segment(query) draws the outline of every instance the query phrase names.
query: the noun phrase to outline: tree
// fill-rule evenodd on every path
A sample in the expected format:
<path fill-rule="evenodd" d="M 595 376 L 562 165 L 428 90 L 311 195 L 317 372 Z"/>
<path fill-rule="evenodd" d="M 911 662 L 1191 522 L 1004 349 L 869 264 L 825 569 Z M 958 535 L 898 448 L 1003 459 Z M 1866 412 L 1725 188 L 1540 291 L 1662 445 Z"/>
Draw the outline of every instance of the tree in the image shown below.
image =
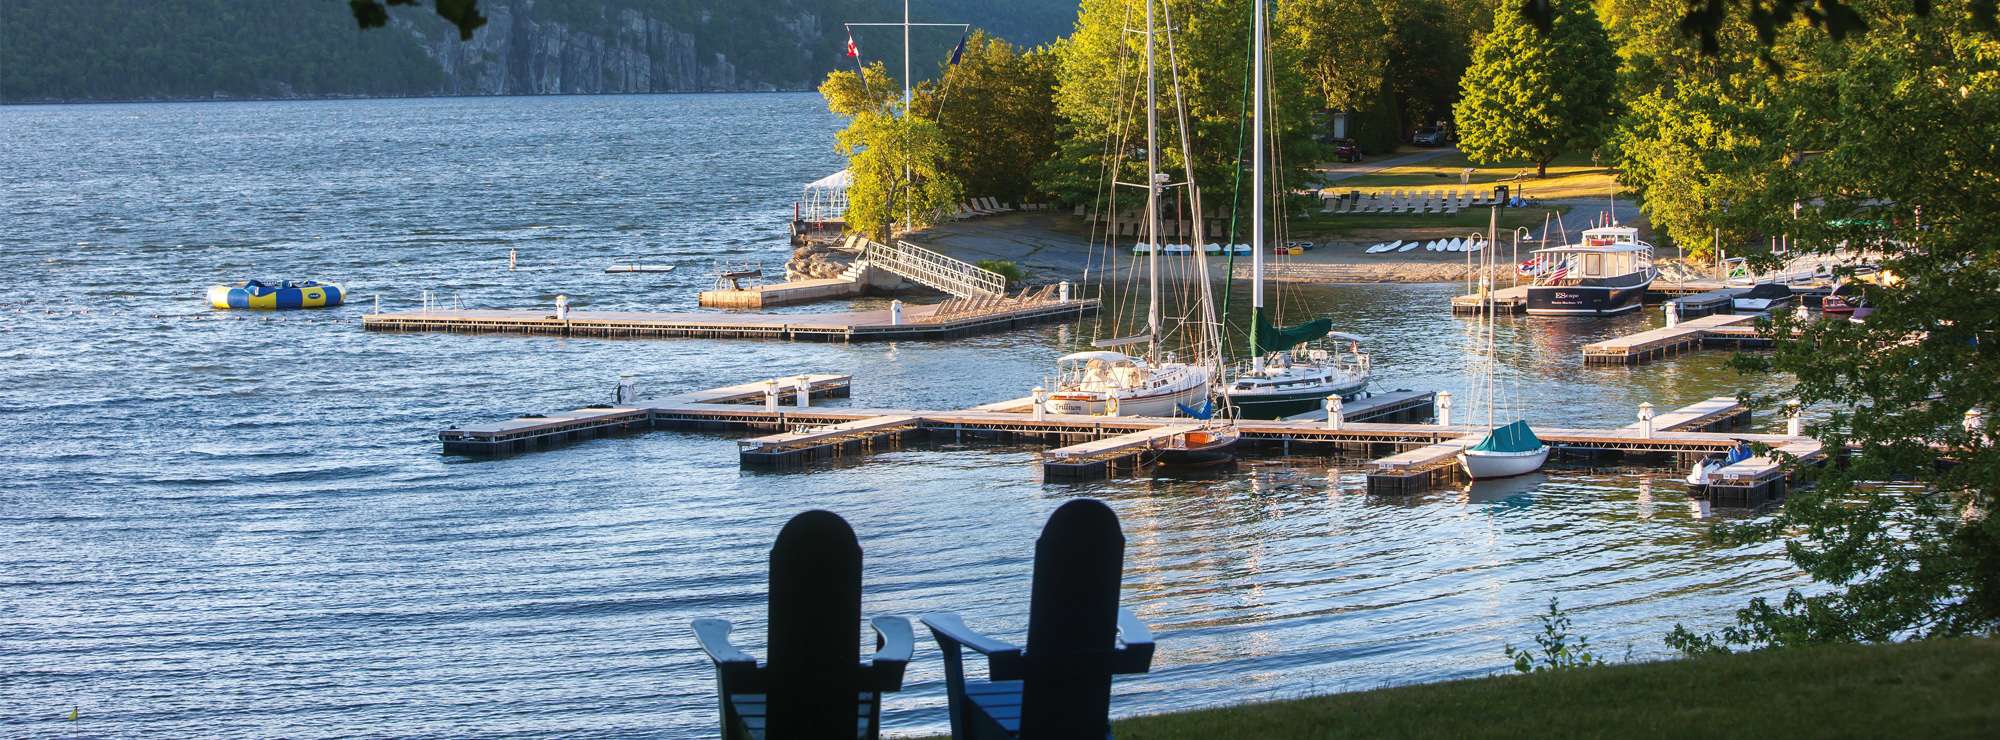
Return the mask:
<path fill-rule="evenodd" d="M 470 40 L 475 30 L 485 25 L 487 19 L 478 11 L 478 0 L 433 0 L 433 7 L 436 14 L 454 25 L 459 31 L 461 40 Z M 386 26 L 389 6 L 414 6 L 420 4 L 421 0 L 347 0 L 359 28 L 365 29 Z"/>
<path fill-rule="evenodd" d="M 997 197 L 1010 202 L 1024 200 L 1034 190 L 1033 173 L 1036 166 L 1056 155 L 1057 121 L 1052 103 L 1055 75 L 1053 54 L 1041 50 L 1022 52 L 1005 41 L 975 30 L 968 36 L 958 64 L 944 66 L 941 85 L 925 87 L 923 105 L 939 123 L 951 156 L 949 170 L 970 194 Z"/>
<path fill-rule="evenodd" d="M 1562 152 L 1592 149 L 1601 142 L 1613 118 L 1615 93 L 1614 56 L 1606 33 L 1590 4 L 1577 0 L 1564 0 L 1549 30 L 1538 29 L 1514 13 L 1496 13 L 1493 28 L 1480 42 L 1460 84 L 1462 95 L 1456 113 L 1461 148 L 1476 162 L 1494 162 L 1513 157 L 1536 161 L 1538 177 L 1545 177 L 1547 164 Z"/>
<path fill-rule="evenodd" d="M 883 242 L 890 238 L 893 223 L 902 223 L 908 229 L 933 223 L 939 214 L 952 212 L 963 197 L 962 186 L 948 172 L 950 157 L 942 132 L 935 122 L 916 115 L 893 116 L 882 112 L 865 112 L 855 116 L 849 126 L 836 136 L 836 149 L 849 158 L 850 183 L 846 219 L 848 230 Z"/>
<path fill-rule="evenodd" d="M 1788 234 L 1799 249 L 1836 255 L 1842 247 L 1878 250 L 1881 271 L 1867 291 L 1873 312 L 1865 323 L 1801 320 L 1787 313 L 1759 323 L 1775 343 L 1770 355 L 1742 354 L 1735 363 L 1748 372 L 1790 372 L 1798 381 L 1787 395 L 1829 411 L 1810 431 L 1830 450 L 1851 450 L 1841 465 L 1794 467 L 1801 483 L 1772 517 L 1718 530 L 1730 541 L 1785 539 L 1787 556 L 1820 585 L 1773 601 L 1754 599 L 1720 635 L 1675 634 L 1683 648 L 1706 649 L 1722 645 L 1771 646 L 1994 634 L 2000 626 L 2000 483 L 1995 399 L 2000 399 L 2000 246 L 1991 237 L 2000 226 L 2000 156 L 2000 44 L 1970 21 L 1965 2 L 1941 3 L 1929 17 L 1890 14 L 1866 35 L 1835 42 L 1807 26 L 1791 27 L 1767 48 L 1777 65 L 1744 74 L 1740 85 L 1716 88 L 1707 113 L 1724 136 L 1754 137 L 1782 157 L 1722 157 L 1703 164 L 1734 200 L 1713 217 L 1726 225 L 1760 234 Z"/>

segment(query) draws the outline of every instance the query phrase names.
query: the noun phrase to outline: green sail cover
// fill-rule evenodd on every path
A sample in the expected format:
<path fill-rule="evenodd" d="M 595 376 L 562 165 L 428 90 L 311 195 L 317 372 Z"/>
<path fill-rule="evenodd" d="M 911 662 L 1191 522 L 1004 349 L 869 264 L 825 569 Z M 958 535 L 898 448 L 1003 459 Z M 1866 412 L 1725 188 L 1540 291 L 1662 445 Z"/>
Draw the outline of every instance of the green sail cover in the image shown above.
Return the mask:
<path fill-rule="evenodd" d="M 1531 452 L 1540 448 L 1544 445 L 1524 421 L 1515 421 L 1505 426 L 1493 429 L 1482 442 L 1470 449 L 1477 451 L 1512 453 L 1522 453 Z"/>
<path fill-rule="evenodd" d="M 1290 327 L 1280 328 L 1272 326 L 1260 312 L 1256 318 L 1254 329 L 1255 335 L 1255 346 L 1261 351 L 1268 352 L 1283 351 L 1305 342 L 1325 337 L 1331 331 L 1332 323 L 1329 318 L 1319 318 Z"/>

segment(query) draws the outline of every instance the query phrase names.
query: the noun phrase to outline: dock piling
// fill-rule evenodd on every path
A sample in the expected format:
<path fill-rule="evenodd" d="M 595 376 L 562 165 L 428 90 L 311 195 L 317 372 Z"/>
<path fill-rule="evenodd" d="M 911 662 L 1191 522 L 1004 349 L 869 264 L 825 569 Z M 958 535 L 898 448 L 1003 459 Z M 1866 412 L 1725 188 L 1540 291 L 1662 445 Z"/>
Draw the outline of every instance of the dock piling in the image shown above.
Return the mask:
<path fill-rule="evenodd" d="M 1452 395 L 1449 391 L 1441 391 L 1437 393 L 1436 404 L 1438 415 L 1438 425 L 1443 426 L 1452 426 L 1452 421 L 1451 413 L 1453 404 Z"/>
<path fill-rule="evenodd" d="M 1325 406 L 1327 414 L 1327 429 L 1337 431 L 1341 429 L 1343 420 L 1342 410 L 1344 403 L 1343 398 L 1337 394 L 1331 394 L 1325 398 Z"/>
<path fill-rule="evenodd" d="M 1803 427 L 1800 401 L 1796 399 L 1788 399 L 1785 404 L 1785 412 L 1787 416 L 1787 436 L 1798 437 L 1803 436 Z"/>
<path fill-rule="evenodd" d="M 1641 426 L 1641 439 L 1653 439 L 1654 423 L 1654 406 L 1648 402 L 1642 402 L 1639 406 L 1637 417 Z"/>
<path fill-rule="evenodd" d="M 631 373 L 621 373 L 619 380 L 616 395 L 616 403 L 620 405 L 634 404 L 638 402 L 638 389 L 635 375 Z"/>
<path fill-rule="evenodd" d="M 796 400 L 796 404 L 801 410 L 810 407 L 811 382 L 809 377 L 805 375 L 799 375 L 795 380 Z"/>
<path fill-rule="evenodd" d="M 1045 404 L 1047 392 L 1045 388 L 1041 386 L 1036 386 L 1032 391 L 1031 395 L 1033 400 L 1032 413 L 1033 419 L 1038 422 L 1045 420 L 1046 413 Z"/>

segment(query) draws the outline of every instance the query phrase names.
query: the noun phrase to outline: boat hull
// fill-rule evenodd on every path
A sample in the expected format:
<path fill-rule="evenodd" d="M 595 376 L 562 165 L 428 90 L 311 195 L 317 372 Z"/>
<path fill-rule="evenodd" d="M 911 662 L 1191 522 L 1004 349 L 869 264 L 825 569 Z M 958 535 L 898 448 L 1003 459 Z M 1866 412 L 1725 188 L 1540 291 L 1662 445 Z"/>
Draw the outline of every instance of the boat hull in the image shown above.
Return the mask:
<path fill-rule="evenodd" d="M 1210 440 L 1199 444 L 1190 444 L 1184 447 L 1168 448 L 1161 450 L 1157 458 L 1157 463 L 1165 467 L 1188 468 L 1211 467 L 1230 463 L 1236 460 L 1235 449 L 1240 437 L 1233 434 L 1212 434 Z"/>
<path fill-rule="evenodd" d="M 1118 399 L 1116 413 L 1109 414 L 1110 403 L 1103 394 L 1091 393 L 1089 398 L 1050 398 L 1044 402 L 1044 409 L 1050 414 L 1178 417 L 1177 405 L 1198 406 L 1209 397 L 1209 383 L 1200 382 L 1179 390 L 1167 391 L 1161 394 Z"/>
<path fill-rule="evenodd" d="M 1237 408 L 1240 418 L 1276 419 L 1323 408 L 1327 396 L 1336 394 L 1349 399 L 1367 388 L 1367 380 L 1356 383 L 1336 386 L 1332 385 L 1308 390 L 1291 391 L 1271 393 L 1247 393 L 1231 390 L 1225 392 L 1230 404 Z"/>
<path fill-rule="evenodd" d="M 1460 463 L 1469 477 L 1475 480 L 1502 478 L 1526 474 L 1539 470 L 1545 463 L 1549 450 L 1546 444 L 1536 450 L 1517 453 L 1467 450 L 1459 454 Z"/>
<path fill-rule="evenodd" d="M 1619 287 L 1607 286 L 1531 286 L 1527 292 L 1527 313 L 1533 315 L 1570 315 L 1593 316 L 1616 315 L 1641 308 L 1646 290 L 1651 280 L 1639 284 Z"/>

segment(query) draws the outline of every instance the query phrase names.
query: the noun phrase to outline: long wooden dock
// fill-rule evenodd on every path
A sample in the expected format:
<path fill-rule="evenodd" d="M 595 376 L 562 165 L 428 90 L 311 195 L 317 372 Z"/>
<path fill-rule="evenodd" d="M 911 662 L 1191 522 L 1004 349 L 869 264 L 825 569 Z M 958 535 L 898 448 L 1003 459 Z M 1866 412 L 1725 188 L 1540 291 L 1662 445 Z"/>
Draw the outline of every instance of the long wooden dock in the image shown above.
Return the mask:
<path fill-rule="evenodd" d="M 1040 442 L 1054 447 L 1042 457 L 1045 480 L 1101 477 L 1146 467 L 1158 446 L 1197 427 L 1182 418 L 1126 417 L 1038 414 L 1018 399 L 962 410 L 910 410 L 812 406 L 813 399 L 849 395 L 851 378 L 844 375 L 811 375 L 804 405 L 797 403 L 799 377 L 762 381 L 638 402 L 447 429 L 438 434 L 447 454 L 509 454 L 607 435 L 662 428 L 682 428 L 763 433 L 738 443 L 741 466 L 798 469 L 823 460 L 858 456 L 920 437 Z M 1387 455 L 1370 464 L 1370 492 L 1404 494 L 1457 478 L 1456 453 L 1484 435 L 1483 427 L 1406 422 L 1356 421 L 1345 413 L 1339 426 L 1320 418 L 1237 422 L 1242 454 L 1288 455 L 1351 451 Z M 1730 398 L 1715 398 L 1655 417 L 1651 434 L 1636 424 L 1617 429 L 1541 428 L 1536 434 L 1558 451 L 1673 456 L 1680 462 L 1725 451 L 1747 441 L 1789 452 L 1817 451 L 1817 443 L 1806 437 L 1706 431 L 1739 426 L 1749 413 Z M 1754 459 L 1737 465 L 1718 489 L 1728 501 L 1782 490 L 1783 467 Z M 1426 423 L 1432 394 L 1398 390 L 1355 402 L 1342 410 L 1403 419 L 1421 409 Z M 776 404 L 767 404 L 766 390 L 773 381 L 779 391 Z M 1748 491 L 1737 497 L 1731 486 Z"/>
<path fill-rule="evenodd" d="M 1674 326 L 1648 330 L 1625 336 L 1584 345 L 1582 351 L 1585 364 L 1642 364 L 1651 360 L 1699 348 L 1706 337 L 1728 331 L 1730 327 L 1749 324 L 1757 317 L 1753 314 L 1741 315 L 1717 314 L 1683 321 Z"/>
<path fill-rule="evenodd" d="M 937 339 L 1004 331 L 1044 322 L 1068 320 L 1097 311 L 1099 303 L 1094 299 L 1052 301 L 986 311 L 941 313 L 936 305 L 906 305 L 900 323 L 893 321 L 889 310 L 789 314 L 700 312 L 674 313 L 570 311 L 564 319 L 551 310 L 427 310 L 363 315 L 363 329 L 381 331 L 430 331 L 460 333 L 503 333 L 616 338 L 746 338 L 850 342 Z"/>

